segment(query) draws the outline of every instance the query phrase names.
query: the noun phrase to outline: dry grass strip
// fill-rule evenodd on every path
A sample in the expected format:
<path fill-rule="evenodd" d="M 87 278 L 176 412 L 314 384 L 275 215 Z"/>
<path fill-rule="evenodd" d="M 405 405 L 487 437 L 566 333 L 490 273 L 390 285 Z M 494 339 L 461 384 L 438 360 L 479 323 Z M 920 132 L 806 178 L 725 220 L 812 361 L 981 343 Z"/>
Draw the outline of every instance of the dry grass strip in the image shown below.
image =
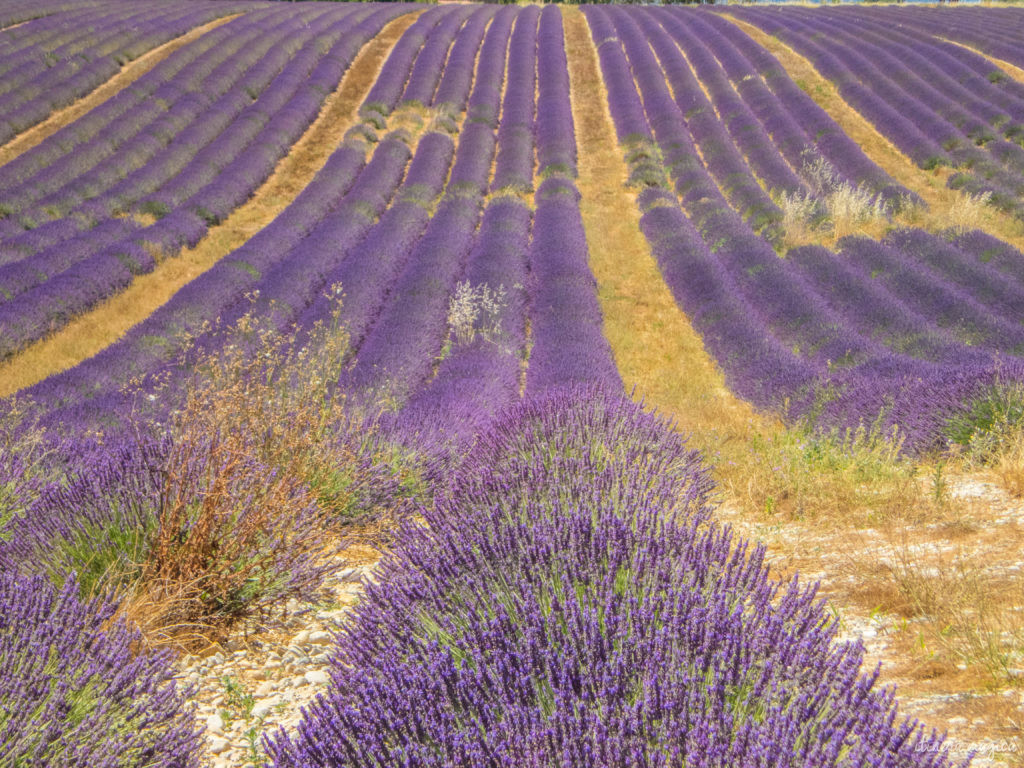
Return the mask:
<path fill-rule="evenodd" d="M 29 347 L 0 366 L 0 397 L 12 394 L 97 353 L 114 342 L 171 298 L 177 290 L 208 269 L 272 221 L 305 187 L 322 167 L 357 117 L 357 110 L 374 82 L 390 50 L 421 11 L 406 14 L 391 22 L 362 49 L 344 76 L 338 89 L 327 98 L 320 114 L 249 201 L 237 209 L 220 225 L 212 229 L 197 246 L 159 264 L 151 273 L 136 278 L 126 290 L 74 320 L 57 333 Z"/>
<path fill-rule="evenodd" d="M 869 158 L 907 188 L 916 193 L 928 204 L 929 209 L 904 218 L 898 216 L 896 224 L 921 227 L 933 231 L 945 229 L 955 222 L 963 222 L 964 226 L 980 229 L 1020 249 L 1024 249 L 1024 223 L 989 206 L 972 206 L 966 195 L 945 185 L 952 171 L 947 168 L 938 168 L 932 171 L 923 170 L 886 138 L 865 118 L 843 99 L 835 85 L 818 73 L 811 62 L 775 37 L 764 32 L 757 27 L 727 14 L 721 16 L 735 24 L 778 59 L 790 76 L 862 149 Z M 962 221 L 966 214 L 970 221 Z"/>
<path fill-rule="evenodd" d="M 936 39 L 949 44 L 955 45 L 987 60 L 1012 78 L 1020 82 L 1024 82 L 1024 69 L 1002 59 L 991 56 L 978 49 L 966 44 L 941 36 L 933 35 Z"/>
<path fill-rule="evenodd" d="M 590 265 L 599 284 L 599 297 L 604 317 L 604 330 L 627 388 L 635 388 L 635 394 L 676 420 L 681 428 L 692 433 L 696 446 L 712 452 L 725 441 L 743 440 L 755 423 L 760 430 L 770 429 L 769 422 L 728 391 L 722 374 L 704 348 L 702 341 L 678 306 L 664 281 L 639 226 L 639 212 L 633 194 L 624 186 L 628 173 L 616 140 L 595 50 L 584 15 L 577 9 L 563 8 L 563 13 L 579 161 L 578 187 L 582 195 L 581 210 L 590 252 Z"/>
<path fill-rule="evenodd" d="M 201 37 L 210 31 L 236 18 L 243 14 L 233 14 L 210 22 L 151 50 L 123 67 L 119 73 L 84 97 L 65 108 L 54 112 L 45 120 L 17 136 L 0 148 L 0 165 L 5 164 L 38 145 L 45 139 L 103 103 L 150 71 L 176 51 Z"/>

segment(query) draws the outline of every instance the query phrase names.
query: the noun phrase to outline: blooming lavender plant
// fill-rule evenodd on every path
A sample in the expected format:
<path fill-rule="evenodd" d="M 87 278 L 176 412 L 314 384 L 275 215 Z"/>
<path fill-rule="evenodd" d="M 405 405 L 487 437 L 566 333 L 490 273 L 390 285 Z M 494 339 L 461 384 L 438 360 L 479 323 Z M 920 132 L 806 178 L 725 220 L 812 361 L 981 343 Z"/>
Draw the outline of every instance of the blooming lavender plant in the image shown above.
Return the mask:
<path fill-rule="evenodd" d="M 338 641 L 331 667 L 332 687 L 308 708 L 295 736 L 280 731 L 266 745 L 275 766 L 378 765 L 444 766 L 550 764 L 589 766 L 748 765 L 950 766 L 941 738 L 898 716 L 891 692 L 874 690 L 874 675 L 860 676 L 861 647 L 836 642 L 836 625 L 810 588 L 771 581 L 763 564 L 763 553 L 708 522 L 708 482 L 698 458 L 664 422 L 618 396 L 579 389 L 525 402 L 501 418 L 478 442 L 439 503 L 423 511 L 424 525 L 407 526 Z"/>
<path fill-rule="evenodd" d="M 69 768 L 198 767 L 201 735 L 185 699 L 189 692 L 176 684 L 170 651 L 137 651 L 141 637 L 119 621 L 111 621 L 116 606 L 104 599 L 84 601 L 78 597 L 78 586 L 72 578 L 59 590 L 42 577 L 26 577 L 7 571 L 0 573 L 0 681 L 0 762 L 9 765 L 61 765 Z"/>

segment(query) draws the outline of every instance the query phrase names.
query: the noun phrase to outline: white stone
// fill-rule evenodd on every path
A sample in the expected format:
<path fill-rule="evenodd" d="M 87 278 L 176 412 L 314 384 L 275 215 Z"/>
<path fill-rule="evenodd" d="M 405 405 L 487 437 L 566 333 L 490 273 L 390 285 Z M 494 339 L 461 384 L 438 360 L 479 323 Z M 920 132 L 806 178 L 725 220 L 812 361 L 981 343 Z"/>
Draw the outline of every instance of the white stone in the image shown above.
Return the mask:
<path fill-rule="evenodd" d="M 305 673 L 304 677 L 307 682 L 312 685 L 323 684 L 327 683 L 330 679 L 327 673 L 321 670 L 312 670 Z"/>
<path fill-rule="evenodd" d="M 252 717 L 258 719 L 263 718 L 273 710 L 279 703 L 279 698 L 275 696 L 275 697 L 265 699 L 258 702 L 253 706 L 252 713 Z"/>
<path fill-rule="evenodd" d="M 310 643 L 317 645 L 327 645 L 331 643 L 333 639 L 330 633 L 323 631 L 318 631 L 310 634 L 308 639 Z"/>
<path fill-rule="evenodd" d="M 230 748 L 230 742 L 226 739 L 217 737 L 211 740 L 209 747 L 211 753 L 216 754 L 220 754 Z"/>
<path fill-rule="evenodd" d="M 214 714 L 207 718 L 207 730 L 214 734 L 218 734 L 222 732 L 224 727 L 224 722 L 222 718 L 219 714 Z"/>
<path fill-rule="evenodd" d="M 356 568 L 349 568 L 338 573 L 337 579 L 342 582 L 358 582 L 361 580 L 362 576 L 360 569 Z"/>

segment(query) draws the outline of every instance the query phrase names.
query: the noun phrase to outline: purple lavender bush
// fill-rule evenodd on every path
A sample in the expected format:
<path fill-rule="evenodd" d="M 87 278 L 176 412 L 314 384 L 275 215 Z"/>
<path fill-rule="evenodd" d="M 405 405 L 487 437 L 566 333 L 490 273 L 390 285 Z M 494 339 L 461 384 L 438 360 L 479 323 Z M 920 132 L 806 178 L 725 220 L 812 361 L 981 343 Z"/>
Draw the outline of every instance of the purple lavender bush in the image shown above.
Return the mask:
<path fill-rule="evenodd" d="M 331 671 L 333 686 L 310 706 L 294 737 L 281 731 L 265 743 L 274 766 L 900 766 L 946 766 L 951 764 L 939 737 L 898 716 L 892 691 L 874 689 L 875 675 L 861 675 L 862 647 L 836 642 L 837 626 L 811 588 L 770 580 L 762 552 L 710 522 L 709 479 L 697 456 L 667 423 L 630 401 L 591 389 L 560 390 L 512 408 L 482 437 L 434 506 L 422 511 L 423 523 L 406 525 L 348 626 L 339 635 Z"/>
<path fill-rule="evenodd" d="M 76 768 L 198 767 L 201 732 L 196 726 L 193 712 L 185 706 L 185 692 L 175 684 L 169 652 L 137 652 L 141 635 L 118 622 L 109 625 L 116 606 L 106 600 L 81 601 L 74 579 L 58 590 L 42 577 L 26 577 L 0 572 L 0 765 Z"/>

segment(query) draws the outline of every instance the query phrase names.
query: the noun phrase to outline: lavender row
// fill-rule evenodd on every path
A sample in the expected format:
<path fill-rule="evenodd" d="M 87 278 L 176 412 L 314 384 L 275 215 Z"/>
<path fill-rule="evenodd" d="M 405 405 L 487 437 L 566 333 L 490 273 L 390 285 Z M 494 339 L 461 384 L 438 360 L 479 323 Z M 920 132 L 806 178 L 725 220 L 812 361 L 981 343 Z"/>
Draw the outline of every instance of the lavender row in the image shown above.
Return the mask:
<path fill-rule="evenodd" d="M 534 127 L 535 113 L 537 28 L 540 12 L 535 6 L 528 6 L 517 15 L 515 28 L 509 43 L 507 76 L 505 84 L 505 93 L 497 135 L 499 149 L 490 188 L 492 192 L 507 188 L 522 191 L 533 190 L 534 164 Z"/>
<path fill-rule="evenodd" d="M 5 30 L 0 37 L 0 74 L 6 75 L 22 67 L 29 71 L 38 71 L 45 63 L 43 58 L 47 52 L 51 52 L 69 45 L 87 45 L 90 38 L 96 39 L 88 25 L 96 23 L 104 16 L 103 11 L 92 5 L 85 4 L 78 7 L 66 9 L 63 13 L 46 14 L 30 23 L 21 23 L 17 29 Z M 20 83 L 16 79 L 12 85 L 5 81 L 0 87 L 5 93 Z M 107 7 L 108 14 L 114 4 Z M 149 15 L 153 16 L 151 7 Z"/>
<path fill-rule="evenodd" d="M 672 67 L 670 79 L 673 95 L 678 107 L 675 112 L 662 106 L 666 98 L 666 88 L 658 81 L 664 78 L 662 66 L 651 52 L 647 38 L 657 39 L 665 34 L 656 24 L 648 24 L 643 32 L 633 21 L 630 14 L 617 9 L 609 14 L 620 36 L 642 95 L 656 100 L 655 109 L 663 118 L 678 121 L 688 133 L 702 163 L 721 192 L 730 204 L 755 230 L 770 232 L 781 218 L 781 212 L 755 179 L 748 164 L 739 152 L 694 75 L 676 47 L 665 39 L 658 51 Z M 689 48 L 686 53 L 690 62 L 699 61 L 700 50 Z M 653 125 L 652 107 L 645 101 L 645 108 Z M 666 151 L 670 147 L 660 137 L 659 142 Z M 681 194 L 694 194 L 680 187 Z"/>
<path fill-rule="evenodd" d="M 696 19 L 714 29 L 717 34 L 709 34 L 706 39 L 714 46 L 716 56 L 728 71 L 734 86 L 758 116 L 792 166 L 799 169 L 806 165 L 808 156 L 820 155 L 826 159 L 852 187 L 863 186 L 879 194 L 887 201 L 894 203 L 904 198 L 920 202 L 916 196 L 894 180 L 865 155 L 863 149 L 850 138 L 820 106 L 792 80 L 774 56 L 731 23 L 711 15 L 702 15 Z"/>
<path fill-rule="evenodd" d="M 347 60 L 339 60 L 328 71 L 317 70 L 316 75 L 331 78 L 323 83 L 310 79 L 282 108 L 278 117 L 271 119 L 255 139 L 261 151 L 251 151 L 221 167 L 219 177 L 187 199 L 177 211 L 159 222 L 66 269 L 33 290 L 28 290 L 0 306 L 0 326 L 4 331 L 5 351 L 9 354 L 46 333 L 128 284 L 135 273 L 147 271 L 153 266 L 152 257 L 147 258 L 153 249 L 171 256 L 183 245 L 194 244 L 205 232 L 206 224 L 218 221 L 247 199 L 315 116 L 325 95 L 332 91 L 358 47 L 382 26 L 388 14 L 382 11 L 354 29 L 352 39 L 341 41 L 348 53 Z M 24 261 L 24 268 L 33 269 L 35 259 Z"/>
<path fill-rule="evenodd" d="M 453 41 L 458 36 L 471 13 L 471 8 L 462 7 L 449 15 L 433 30 L 417 57 L 399 101 L 399 105 L 410 102 L 422 105 L 430 104 L 444 68 Z M 484 15 L 487 10 L 481 9 L 473 13 L 478 16 Z"/>
<path fill-rule="evenodd" d="M 948 46 L 923 35 L 880 29 L 876 23 L 846 14 L 809 14 L 797 11 L 781 14 L 763 11 L 740 11 L 740 16 L 777 35 L 812 60 L 822 74 L 836 83 L 845 99 L 862 112 L 878 129 L 925 169 L 941 163 L 964 169 L 950 180 L 950 185 L 973 193 L 990 192 L 993 203 L 1018 216 L 1024 216 L 1018 197 L 1024 186 L 1024 153 L 1016 144 L 999 139 L 1000 134 L 1012 139 L 1021 133 L 1020 116 L 1024 107 L 1018 87 L 976 76 L 976 68 L 985 64 L 967 51 L 949 55 Z M 972 60 L 973 69 L 962 62 Z"/>
<path fill-rule="evenodd" d="M 343 376 L 342 383 L 346 388 L 359 392 L 369 391 L 373 397 L 402 402 L 427 379 L 445 336 L 448 300 L 463 269 L 471 246 L 479 215 L 479 199 L 456 196 L 443 199 L 422 236 L 414 245 L 407 264 L 392 285 L 379 316 L 360 347 L 354 369 Z"/>
<path fill-rule="evenodd" d="M 110 402 L 122 402 L 118 393 L 130 378 L 150 376 L 176 360 L 184 334 L 196 334 L 206 323 L 215 323 L 219 317 L 238 316 L 249 307 L 245 296 L 259 290 L 261 278 L 271 277 L 287 257 L 300 258 L 305 240 L 314 250 L 327 251 L 344 228 L 349 243 L 358 240 L 385 208 L 401 178 L 409 158 L 409 148 L 399 139 L 387 138 L 379 144 L 370 163 L 365 164 L 362 149 L 346 144 L 339 148 L 309 186 L 273 222 L 202 275 L 179 290 L 174 297 L 114 345 L 67 372 L 41 382 L 32 389 L 33 397 L 50 405 L 50 415 L 55 414 L 54 406 L 64 404 L 71 408 L 58 418 L 70 421 L 88 421 L 109 408 Z M 80 404 L 81 415 L 74 415 Z"/>
<path fill-rule="evenodd" d="M 164 4 L 155 3 L 141 7 L 137 4 L 112 4 L 94 10 L 90 34 L 52 49 L 42 44 L 32 50 L 18 52 L 22 63 L 4 73 L 4 86 L 0 87 L 0 142 L 5 142 L 46 118 L 54 111 L 85 95 L 118 72 L 123 63 L 200 25 L 248 6 L 248 4 L 184 5 L 170 9 Z"/>
<path fill-rule="evenodd" d="M 876 8 L 876 17 L 892 26 L 898 25 L 921 30 L 968 45 L 994 57 L 1006 60 L 1019 66 L 1024 66 L 1024 56 L 1020 52 L 1019 42 L 1024 30 L 1024 16 L 1016 9 L 1007 8 L 963 9 L 932 9 L 907 7 L 898 9 Z"/>
<path fill-rule="evenodd" d="M 542 177 L 554 172 L 559 172 L 575 177 L 577 156 L 570 96 L 570 85 L 561 16 L 553 9 L 546 9 L 541 14 L 539 25 L 537 52 L 538 82 L 536 116 L 537 174 Z"/>
<path fill-rule="evenodd" d="M 267 29 L 262 40 L 241 57 L 231 57 L 217 69 L 234 73 L 234 79 L 218 89 L 214 82 L 204 81 L 196 84 L 209 95 L 211 101 L 189 103 L 183 111 L 176 102 L 170 106 L 164 142 L 145 134 L 122 144 L 117 151 L 77 177 L 73 177 L 26 208 L 27 201 L 32 200 L 31 185 L 22 185 L 10 192 L 22 204 L 22 215 L 35 219 L 47 212 L 65 211 L 64 217 L 3 241 L 10 261 L 18 261 L 19 251 L 45 265 L 46 251 L 72 239 L 84 220 L 95 224 L 129 212 L 137 201 L 172 178 L 171 187 L 195 182 L 196 171 L 215 162 L 225 166 L 266 122 L 282 106 L 281 101 L 296 92 L 300 79 L 309 74 L 301 59 L 295 67 L 289 66 L 293 50 L 311 42 L 300 23 L 286 23 L 283 27 Z M 176 201 L 165 198 L 148 201 L 141 209 L 168 213 Z M 234 124 L 242 114 L 246 117 L 226 135 L 224 129 Z M 234 91 L 240 79 L 244 83 L 245 95 Z M 96 148 L 103 153 L 107 148 L 101 145 Z M 78 231 L 78 237 L 91 235 Z M 218 96 L 219 89 L 228 92 Z"/>
<path fill-rule="evenodd" d="M 468 259 L 464 279 L 449 305 L 449 336 L 445 344 L 450 345 L 433 379 L 408 401 L 399 418 L 397 431 L 437 445 L 443 441 L 457 449 L 472 440 L 502 408 L 518 399 L 526 342 L 527 299 L 524 286 L 528 283 L 527 259 L 531 222 L 530 210 L 516 198 L 506 197 L 493 200 L 483 214 L 478 236 Z"/>
<path fill-rule="evenodd" d="M 724 147 L 720 123 L 716 132 L 712 126 L 718 121 L 701 123 L 694 118 L 694 111 L 707 113 L 711 109 L 695 80 L 676 84 L 676 104 L 668 97 L 659 68 L 638 29 L 629 26 L 626 14 L 618 13 L 613 15 L 651 123 L 657 127 L 656 138 L 668 162 L 683 201 L 683 209 L 708 242 L 714 242 L 715 259 L 721 264 L 720 278 L 726 281 L 724 292 L 738 295 L 758 310 L 759 322 L 785 345 L 799 350 L 813 364 L 820 367 L 828 362 L 843 359 L 859 362 L 871 355 L 884 353 L 869 341 L 847 332 L 807 286 L 789 276 L 771 246 L 751 231 L 759 220 L 748 212 L 747 222 L 730 207 L 708 174 L 716 167 L 723 172 L 731 167 L 733 171 L 743 160 L 735 153 L 728 162 L 719 165 L 706 149 L 710 146 Z M 705 166 L 696 161 L 695 151 L 687 157 L 682 151 L 693 145 L 689 137 L 697 138 Z M 651 37 L 657 41 L 659 30 L 651 27 Z M 691 115 L 687 131 L 683 114 Z M 595 9 L 588 17 L 597 17 L 603 12 Z M 742 197 L 732 196 L 733 206 Z"/>
<path fill-rule="evenodd" d="M 412 398 L 399 417 L 400 431 L 418 434 L 429 433 L 433 442 L 444 441 L 456 447 L 475 436 L 499 409 L 518 398 L 526 350 L 526 325 L 531 277 L 530 244 L 531 218 L 529 209 L 512 195 L 494 197 L 485 210 L 476 243 L 470 253 L 464 276 L 449 304 L 449 331 L 443 358 L 434 378 Z M 541 11 L 537 32 L 537 87 L 536 128 L 538 164 L 541 176 L 554 172 L 575 174 L 575 148 L 561 17 L 555 8 Z M 482 124 L 469 124 L 467 131 L 484 129 Z M 506 104 L 510 105 L 516 94 L 506 94 Z"/>
<path fill-rule="evenodd" d="M 620 81 L 619 103 L 611 102 L 613 118 L 622 126 L 632 119 L 621 103 L 642 105 L 681 197 L 682 208 L 660 183 L 640 194 L 641 224 L 669 287 L 723 369 L 731 388 L 760 406 L 782 410 L 790 417 L 814 416 L 825 429 L 874 422 L 886 407 L 885 393 L 901 393 L 905 403 L 911 395 L 969 370 L 977 391 L 996 385 L 998 354 L 1021 355 L 1022 286 L 1001 279 L 1000 272 L 936 236 L 914 231 L 896 232 L 882 244 L 865 239 L 848 239 L 839 257 L 822 249 L 803 249 L 781 261 L 767 242 L 755 236 L 717 191 L 703 167 L 684 153 L 691 144 L 679 109 L 652 71 L 649 49 L 621 34 L 629 57 L 616 55 L 617 40 L 610 40 L 599 9 L 586 10 L 596 41 L 605 40 L 599 49 L 605 81 Z M 925 399 L 913 410 L 903 409 L 912 450 L 929 448 L 942 439 L 941 420 L 953 411 L 938 411 Z M 1006 319 L 994 317 L 981 302 L 999 305 Z M 631 79 L 615 73 L 611 68 L 632 66 Z M 651 43 L 660 54 L 658 29 L 651 29 Z"/>
<path fill-rule="evenodd" d="M 450 8 L 435 8 L 424 12 L 402 36 L 386 61 L 360 109 L 362 115 L 373 111 L 387 116 L 398 103 L 417 55 L 434 29 L 446 18 L 458 10 Z"/>
<path fill-rule="evenodd" d="M 470 124 L 467 136 L 461 139 L 446 193 L 419 238 L 385 261 L 382 272 L 369 281 L 365 275 L 352 275 L 355 280 L 367 282 L 372 302 L 370 307 L 362 297 L 368 291 L 358 287 L 360 297 L 353 327 L 356 357 L 355 366 L 341 378 L 344 388 L 376 400 L 381 398 L 402 405 L 429 378 L 445 338 L 450 297 L 464 269 L 474 242 L 484 190 L 495 145 L 488 126 Z M 535 40 L 535 21 L 524 23 L 534 16 L 526 11 L 516 13 L 509 56 L 510 79 L 516 40 Z M 499 92 L 503 70 L 494 67 L 476 84 L 484 94 Z M 508 27 L 498 26 L 485 45 L 492 51 L 500 46 L 502 59 Z M 505 108 L 526 92 L 507 87 Z M 499 161 L 506 149 L 499 132 L 497 148 Z M 351 325 L 350 310 L 343 308 L 342 312 Z M 475 92 L 470 98 L 471 105 L 478 98 Z M 532 90 L 526 97 L 532 103 Z M 428 46 L 423 51 L 431 57 Z M 393 282 L 384 282 L 393 275 Z"/>
<path fill-rule="evenodd" d="M 20 0 L 4 0 L 0 5 L 0 29 L 7 32 L 6 28 L 24 24 L 29 21 L 70 11 L 77 11 L 94 7 L 100 4 L 101 0 L 95 0 L 82 2 L 78 0 L 41 0 L 28 5 Z"/>
<path fill-rule="evenodd" d="M 773 304 L 777 306 L 779 322 L 789 317 L 791 325 L 816 328 L 818 333 L 827 328 L 836 326 L 835 320 L 823 309 L 811 310 L 807 304 L 813 322 L 807 322 L 796 308 L 806 303 L 814 293 L 805 286 L 801 288 L 799 275 L 785 275 L 778 260 L 773 258 L 764 247 L 745 235 L 738 223 L 729 224 L 728 214 L 706 199 L 687 207 L 688 213 L 709 233 L 713 232 L 722 261 L 739 282 L 738 286 L 763 313 Z M 803 348 L 816 350 L 816 355 L 826 354 L 826 358 L 834 361 L 840 358 L 850 359 L 858 347 L 865 353 L 871 348 L 841 334 L 835 338 L 835 343 L 850 345 L 845 354 L 836 356 L 837 348 L 822 337 L 806 337 L 804 330 L 797 338 L 788 337 L 785 329 L 772 321 L 770 315 L 764 317 L 772 329 L 789 343 L 799 344 Z M 1004 326 L 1003 333 L 995 334 L 1003 347 L 1017 348 L 1012 328 Z M 1018 295 L 1007 290 L 1003 299 L 1005 307 L 1013 307 Z M 709 211 L 715 217 L 716 226 L 708 225 L 706 216 Z M 744 274 L 754 276 L 756 280 L 745 279 Z M 935 248 L 937 241 L 928 243 L 929 248 Z M 957 316 L 961 322 L 964 316 L 962 311 Z M 990 291 L 993 280 L 990 275 L 989 281 Z M 744 282 L 752 287 L 743 288 Z"/>
<path fill-rule="evenodd" d="M 94 223 L 135 211 L 169 218 L 145 229 L 138 227 L 135 242 L 147 242 L 165 256 L 174 255 L 182 244 L 193 245 L 206 232 L 206 225 L 227 215 L 231 186 L 243 191 L 235 179 L 218 177 L 249 169 L 250 177 L 278 155 L 315 111 L 325 95 L 333 89 L 362 44 L 393 14 L 383 9 L 371 14 L 368 10 L 335 18 L 312 38 L 301 25 L 276 43 L 270 29 L 260 35 L 259 44 L 245 54 L 248 61 L 259 61 L 253 67 L 234 59 L 223 64 L 236 71 L 242 83 L 212 102 L 201 103 L 188 95 L 170 111 L 174 123 L 167 127 L 166 146 L 146 134 L 139 135 L 91 170 L 59 187 L 51 196 L 35 203 L 45 210 L 73 206 L 64 219 L 51 222 L 6 240 L 7 260 L 17 260 L 19 252 L 47 256 L 39 249 L 51 249 L 67 264 L 71 259 L 60 254 L 72 240 L 87 240 L 94 251 L 113 242 L 96 242 L 92 231 L 77 232 L 82 220 Z"/>
<path fill-rule="evenodd" d="M 863 647 L 838 642 L 838 627 L 812 587 L 772 581 L 762 551 L 710 523 L 708 475 L 670 426 L 619 396 L 584 388 L 529 401 L 511 410 L 478 439 L 437 504 L 422 510 L 422 524 L 406 524 L 338 640 L 331 662 L 331 687 L 307 709 L 295 735 L 280 730 L 266 745 L 276 768 L 318 765 L 515 766 L 519 765 L 636 766 L 849 765 L 940 767 L 953 765 L 940 736 L 899 715 L 892 690 L 875 688 L 877 675 L 861 675 Z"/>
<path fill-rule="evenodd" d="M 473 81 L 476 62 L 486 31 L 494 18 L 495 14 L 491 9 L 483 8 L 473 13 L 467 21 L 465 27 L 457 36 L 450 50 L 443 74 L 430 102 L 432 106 L 444 108 L 456 114 L 465 111 L 465 102 Z"/>
<path fill-rule="evenodd" d="M 526 379 L 526 395 L 536 395 L 555 387 L 577 383 L 594 383 L 614 391 L 623 387 L 608 341 L 603 334 L 603 317 L 597 298 L 596 282 L 589 268 L 587 243 L 579 208 L 580 195 L 573 182 L 553 176 L 540 184 L 535 197 L 536 205 L 530 255 L 530 315 L 532 343 Z"/>
<path fill-rule="evenodd" d="M 340 285 L 344 293 L 340 319 L 348 331 L 353 349 L 357 351 L 380 313 L 393 282 L 406 267 L 430 217 L 429 210 L 443 191 L 449 195 L 466 195 L 477 200 L 483 193 L 495 148 L 494 132 L 486 125 L 468 124 L 459 137 L 458 153 L 451 166 L 454 147 L 451 140 L 439 133 L 429 132 L 422 138 L 402 190 L 365 240 L 325 278 L 325 285 Z M 479 103 L 485 94 L 499 94 L 504 73 L 505 52 L 515 12 L 500 14 L 480 46 L 480 60 L 492 66 L 480 68 L 475 79 L 460 77 L 461 90 L 449 89 L 444 103 L 451 107 L 464 108 L 467 103 Z M 300 314 L 299 325 L 309 328 L 315 321 L 326 321 L 331 313 L 332 299 L 322 295 Z M 475 53 L 448 63 L 445 76 L 459 66 L 472 69 Z M 468 93 L 472 81 L 473 93 Z"/>
<path fill-rule="evenodd" d="M 538 41 L 547 48 L 538 58 L 538 109 L 536 121 L 536 150 L 543 181 L 536 190 L 532 239 L 529 254 L 529 307 L 531 346 L 524 393 L 534 396 L 550 388 L 572 384 L 595 384 L 613 391 L 623 386 L 609 345 L 603 333 L 603 317 L 597 297 L 596 283 L 589 266 L 589 251 L 579 206 L 580 194 L 572 180 L 576 170 L 576 145 L 561 17 L 556 8 L 546 8 L 541 14 Z"/>
<path fill-rule="evenodd" d="M 303 18 L 272 11 L 254 11 L 221 26 L 181 49 L 127 88 L 0 169 L 0 198 L 7 207 L 16 210 L 60 189 L 101 162 L 120 154 L 143 162 L 200 114 L 202 109 L 234 85 L 269 47 L 260 48 L 260 32 L 266 33 L 270 42 L 292 30 L 300 33 Z M 180 104 L 173 114 L 165 107 Z M 251 54 L 246 51 L 247 47 L 255 47 Z"/>
<path fill-rule="evenodd" d="M 260 292 L 259 307 L 268 309 L 272 301 L 283 321 L 300 315 L 310 322 L 324 315 L 303 306 L 324 284 L 334 284 L 338 268 L 370 231 L 376 218 L 385 211 L 404 172 L 410 152 L 401 139 L 391 137 L 378 144 L 370 165 L 362 172 L 363 144 L 347 142 L 339 148 L 314 180 L 286 210 L 245 245 L 178 293 L 171 301 L 110 349 L 70 371 L 37 386 L 35 396 L 53 404 L 66 403 L 68 421 L 93 419 L 119 397 L 116 392 L 127 378 L 153 373 L 176 355 L 177 335 L 190 332 L 219 317 L 232 318 L 253 307 L 243 297 L 248 292 Z M 430 134 L 421 143 L 425 151 L 422 161 L 412 166 L 403 195 L 403 209 L 423 211 L 423 197 L 444 182 L 451 142 L 439 134 Z"/>
<path fill-rule="evenodd" d="M 721 35 L 701 18 L 688 25 L 679 24 L 675 14 L 662 14 L 661 20 L 644 13 L 636 19 L 647 32 L 672 83 L 677 90 L 689 91 L 695 74 L 707 91 L 716 113 L 736 145 L 746 158 L 753 172 L 769 190 L 776 193 L 800 194 L 807 191 L 807 184 L 796 175 L 801 167 L 800 158 L 809 149 L 807 140 L 802 131 L 776 132 L 781 144 L 795 145 L 797 162 L 791 167 L 756 115 L 734 88 L 724 65 L 719 63 L 723 58 L 727 61 L 730 54 L 736 59 L 737 55 Z M 685 61 L 680 61 L 679 52 L 660 35 L 656 35 L 658 20 L 685 48 L 687 60 L 694 66 L 694 76 L 689 74 Z M 779 106 L 760 78 L 753 74 L 748 80 L 754 88 L 760 85 L 759 101 L 767 102 L 768 108 Z"/>
<path fill-rule="evenodd" d="M 501 107 L 502 88 L 505 77 L 506 55 L 509 37 L 514 20 L 519 12 L 512 8 L 502 8 L 496 15 L 478 58 L 476 76 L 467 111 L 464 131 L 476 124 L 482 124 L 493 129 L 497 128 Z"/>
<path fill-rule="evenodd" d="M 40 85 L 51 85 L 67 79 L 71 73 L 81 68 L 81 62 L 92 63 L 113 52 L 117 53 L 120 45 L 132 43 L 132 26 L 142 24 L 148 31 L 158 30 L 162 23 L 171 21 L 182 12 L 167 14 L 166 10 L 145 3 L 134 7 L 112 3 L 102 8 L 88 8 L 77 14 L 66 14 L 70 18 L 47 19 L 27 25 L 21 32 L 13 32 L 0 51 L 0 70 L 5 76 L 0 86 L 0 95 L 9 109 L 15 109 L 40 93 Z M 69 71 L 66 67 L 74 56 L 81 59 L 79 66 Z M 111 56 L 109 63 L 118 64 Z"/>

